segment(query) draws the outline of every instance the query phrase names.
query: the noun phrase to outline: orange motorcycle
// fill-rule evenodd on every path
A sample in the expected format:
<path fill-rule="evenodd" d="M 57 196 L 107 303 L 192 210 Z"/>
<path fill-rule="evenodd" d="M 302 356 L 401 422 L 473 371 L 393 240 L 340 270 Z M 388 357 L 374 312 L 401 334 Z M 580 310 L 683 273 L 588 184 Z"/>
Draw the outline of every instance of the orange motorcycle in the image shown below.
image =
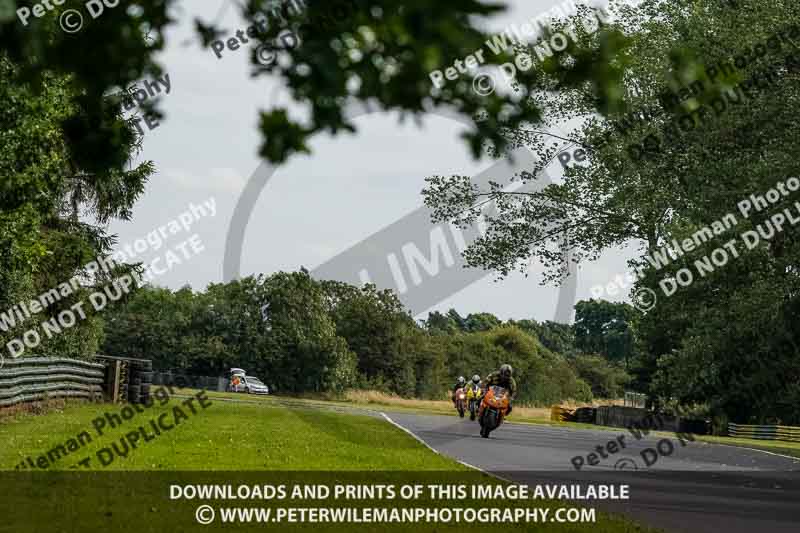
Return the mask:
<path fill-rule="evenodd" d="M 478 416 L 481 427 L 480 435 L 484 438 L 488 438 L 491 431 L 497 429 L 501 424 L 508 411 L 509 403 L 509 395 L 507 390 L 500 386 L 490 386 L 484 395 Z"/>
<path fill-rule="evenodd" d="M 455 406 L 458 411 L 460 417 L 462 418 L 465 416 L 466 404 L 466 393 L 464 388 L 458 388 L 455 392 Z"/>

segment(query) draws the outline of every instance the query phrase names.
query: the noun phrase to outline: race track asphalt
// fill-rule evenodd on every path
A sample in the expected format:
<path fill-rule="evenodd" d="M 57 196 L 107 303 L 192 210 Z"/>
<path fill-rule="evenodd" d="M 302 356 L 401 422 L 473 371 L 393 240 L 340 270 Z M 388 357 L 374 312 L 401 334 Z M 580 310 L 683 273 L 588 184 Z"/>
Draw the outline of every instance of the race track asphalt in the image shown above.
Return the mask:
<path fill-rule="evenodd" d="M 526 424 L 505 423 L 487 439 L 480 438 L 478 424 L 458 417 L 388 413 L 387 417 L 438 452 L 516 483 L 532 485 L 547 483 L 580 484 L 629 484 L 630 500 L 576 502 L 623 514 L 644 524 L 674 532 L 746 533 L 800 532 L 800 460 L 744 448 L 692 441 L 685 436 L 663 433 L 636 436 L 626 429 L 609 431 Z M 584 460 L 577 471 L 572 459 L 579 456 Z M 588 455 L 596 452 L 596 465 L 590 466 Z M 601 448 L 606 457 L 602 458 L 596 447 Z"/>

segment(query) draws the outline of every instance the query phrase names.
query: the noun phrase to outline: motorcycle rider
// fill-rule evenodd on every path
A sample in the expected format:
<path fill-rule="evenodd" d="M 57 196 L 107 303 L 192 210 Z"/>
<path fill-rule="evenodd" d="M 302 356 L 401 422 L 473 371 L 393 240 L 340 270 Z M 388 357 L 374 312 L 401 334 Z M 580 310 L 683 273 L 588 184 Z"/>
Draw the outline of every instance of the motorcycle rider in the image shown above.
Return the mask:
<path fill-rule="evenodd" d="M 467 385 L 466 392 L 467 405 L 469 406 L 470 415 L 470 419 L 474 420 L 480 405 L 480 400 L 482 396 L 481 381 L 480 376 L 476 374 Z"/>
<path fill-rule="evenodd" d="M 513 370 L 509 364 L 504 364 L 500 366 L 499 370 L 491 373 L 486 377 L 483 388 L 484 395 L 489 386 L 500 386 L 508 390 L 508 397 L 509 401 L 508 408 L 506 415 L 510 415 L 512 411 L 512 402 L 516 394 L 517 390 L 516 382 L 512 376 Z"/>
<path fill-rule="evenodd" d="M 454 407 L 456 404 L 456 391 L 460 388 L 464 388 L 466 384 L 466 380 L 463 376 L 459 376 L 455 384 L 452 388 L 451 393 L 451 397 Z"/>
<path fill-rule="evenodd" d="M 468 386 L 473 393 L 477 398 L 481 396 L 477 394 L 481 387 L 481 377 L 477 374 L 472 377 L 471 381 Z"/>

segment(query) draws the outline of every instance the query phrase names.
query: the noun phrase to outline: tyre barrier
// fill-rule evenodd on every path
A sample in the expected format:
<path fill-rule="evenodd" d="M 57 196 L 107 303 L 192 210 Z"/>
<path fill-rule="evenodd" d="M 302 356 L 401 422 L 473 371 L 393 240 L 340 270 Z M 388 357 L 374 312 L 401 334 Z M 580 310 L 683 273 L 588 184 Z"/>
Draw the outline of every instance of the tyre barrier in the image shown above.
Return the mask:
<path fill-rule="evenodd" d="M 681 418 L 680 420 L 678 432 L 682 433 L 698 435 L 708 435 L 712 434 L 712 424 L 710 419 L 687 419 Z"/>
<path fill-rule="evenodd" d="M 149 361 L 133 361 L 129 367 L 129 382 L 127 399 L 131 403 L 142 404 L 150 402 L 150 386 L 152 382 L 152 363 Z"/>
<path fill-rule="evenodd" d="M 564 422 L 575 422 L 575 416 L 573 411 L 554 404 L 551 408 L 551 421 Z"/>
<path fill-rule="evenodd" d="M 0 370 L 0 407 L 10 407 L 18 404 L 55 398 L 77 398 L 100 399 L 103 395 L 103 385 L 105 381 L 105 365 L 75 359 L 52 357 L 24 357 L 5 361 L 5 365 Z"/>
<path fill-rule="evenodd" d="M 590 424 L 595 424 L 597 408 L 589 407 L 584 407 L 571 410 L 555 405 L 551 407 L 551 421 L 568 422 L 574 422 Z"/>
<path fill-rule="evenodd" d="M 618 406 L 598 406 L 596 410 L 595 424 L 611 427 L 620 427 L 625 428 L 636 427 L 640 428 L 644 427 L 664 431 L 679 433 L 690 433 L 698 435 L 711 434 L 711 420 L 688 418 L 662 412 L 656 412 L 646 409 Z"/>
<path fill-rule="evenodd" d="M 640 426 L 667 431 L 678 431 L 678 420 L 673 416 L 658 414 L 643 408 L 637 408 L 614 405 L 605 405 L 597 407 L 596 412 L 596 424 L 604 426 L 626 428 L 633 426 L 639 427 Z"/>
<path fill-rule="evenodd" d="M 109 372 L 109 390 L 116 389 L 117 393 L 116 401 L 144 404 L 150 402 L 150 386 L 153 380 L 153 368 L 151 360 L 138 358 L 124 357 L 115 357 L 104 355 L 97 355 L 96 359 L 104 361 L 108 366 Z M 117 365 L 119 369 L 119 376 L 112 376 L 116 371 Z"/>
<path fill-rule="evenodd" d="M 596 420 L 596 415 L 597 409 L 590 407 L 583 407 L 575 410 L 574 417 L 576 422 L 590 424 L 594 424 Z"/>
<path fill-rule="evenodd" d="M 728 437 L 738 437 L 765 440 L 773 440 L 791 442 L 800 442 L 800 427 L 773 425 L 749 425 L 728 423 Z"/>

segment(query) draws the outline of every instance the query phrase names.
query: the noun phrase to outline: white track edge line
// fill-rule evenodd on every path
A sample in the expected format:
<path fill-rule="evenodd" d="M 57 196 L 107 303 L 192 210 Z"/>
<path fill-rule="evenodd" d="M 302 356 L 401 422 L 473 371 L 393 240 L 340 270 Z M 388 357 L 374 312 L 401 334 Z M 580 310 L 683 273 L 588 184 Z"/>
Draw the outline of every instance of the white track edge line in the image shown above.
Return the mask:
<path fill-rule="evenodd" d="M 796 462 L 800 462 L 800 457 L 785 455 L 761 449 L 745 447 L 732 444 L 726 444 L 714 442 L 700 441 L 709 444 L 714 445 L 714 444 L 723 446 L 736 448 L 759 452 L 777 456 L 794 460 Z"/>
<path fill-rule="evenodd" d="M 444 457 L 446 456 L 427 443 L 426 441 L 408 429 L 391 419 L 385 412 L 379 413 L 391 424 L 411 436 L 430 450 L 440 456 Z M 482 473 L 508 483 L 514 483 L 513 481 L 473 465 L 457 459 L 447 456 L 449 458 L 464 466 L 478 471 Z"/>

